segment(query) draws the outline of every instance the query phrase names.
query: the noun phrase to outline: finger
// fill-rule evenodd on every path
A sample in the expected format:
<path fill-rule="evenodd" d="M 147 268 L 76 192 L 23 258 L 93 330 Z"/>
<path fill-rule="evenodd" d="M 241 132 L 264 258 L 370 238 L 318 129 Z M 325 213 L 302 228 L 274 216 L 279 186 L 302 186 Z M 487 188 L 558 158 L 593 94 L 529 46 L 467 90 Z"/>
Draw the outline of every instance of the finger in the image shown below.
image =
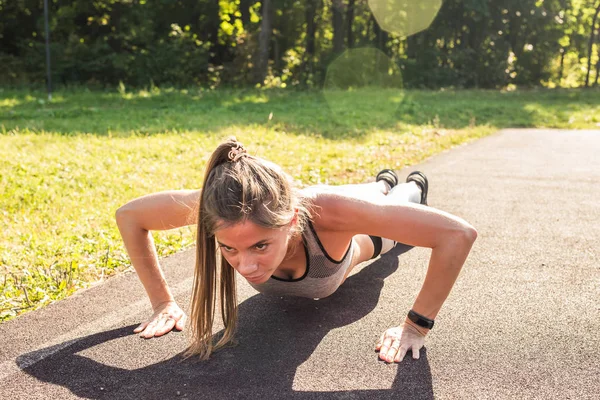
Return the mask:
<path fill-rule="evenodd" d="M 156 324 L 155 325 L 152 334 L 152 336 L 158 337 L 164 334 L 159 332 L 164 332 L 165 328 L 166 323 L 167 325 L 168 320 L 166 315 L 163 315 L 158 319 Z"/>
<path fill-rule="evenodd" d="M 392 338 L 388 337 L 384 339 L 384 340 L 380 350 L 380 358 L 384 359 L 385 360 L 387 356 L 388 350 L 390 349 L 392 342 Z"/>
<path fill-rule="evenodd" d="M 183 315 L 177 322 L 175 326 L 175 328 L 181 331 L 184 329 L 187 318 L 185 314 L 183 314 Z"/>
<path fill-rule="evenodd" d="M 398 362 L 402 362 L 402 361 L 404 358 L 408 349 L 403 346 L 399 348 L 399 350 L 394 360 L 394 361 Z"/>
<path fill-rule="evenodd" d="M 156 329 L 157 323 L 158 325 L 158 320 L 155 319 L 149 323 L 141 334 L 142 337 L 147 338 L 153 337 Z"/>
<path fill-rule="evenodd" d="M 420 350 L 418 346 L 417 345 L 413 345 L 412 347 L 413 359 L 419 359 L 420 357 Z"/>
<path fill-rule="evenodd" d="M 154 321 L 149 322 L 151 323 L 146 323 L 144 327 L 144 328 L 140 334 L 140 337 L 146 337 L 146 335 L 149 331 L 150 330 L 152 325 Z"/>
<path fill-rule="evenodd" d="M 379 340 L 376 345 L 376 350 L 379 350 L 381 347 L 384 339 L 385 333 L 384 331 L 381 335 L 381 336 Z"/>
<path fill-rule="evenodd" d="M 386 360 L 391 363 L 394 359 L 400 347 L 400 342 L 398 339 L 394 340 L 389 350 L 388 349 Z"/>
<path fill-rule="evenodd" d="M 175 320 L 171 318 L 168 318 L 162 325 L 158 327 L 154 336 L 157 337 L 161 336 L 168 332 L 172 330 L 175 324 Z"/>
<path fill-rule="evenodd" d="M 149 323 L 145 322 L 141 324 L 136 328 L 135 328 L 133 332 L 135 333 L 139 333 L 139 332 L 143 331 L 148 324 Z"/>

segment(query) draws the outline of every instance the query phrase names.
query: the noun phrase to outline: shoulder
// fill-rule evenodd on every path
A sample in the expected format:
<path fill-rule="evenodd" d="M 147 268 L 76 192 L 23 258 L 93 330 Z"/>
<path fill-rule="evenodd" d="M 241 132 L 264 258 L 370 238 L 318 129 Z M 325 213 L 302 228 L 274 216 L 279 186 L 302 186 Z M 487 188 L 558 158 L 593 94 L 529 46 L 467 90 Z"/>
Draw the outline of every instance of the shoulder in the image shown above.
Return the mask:
<path fill-rule="evenodd" d="M 301 194 L 308 202 L 310 210 L 311 220 L 315 228 L 320 231 L 331 231 L 344 232 L 354 230 L 344 222 L 349 220 L 360 208 L 361 200 L 351 196 L 333 186 L 323 185 L 306 187 L 301 190 Z"/>
<path fill-rule="evenodd" d="M 313 204 L 316 211 L 313 217 L 314 224 L 320 230 L 352 235 L 365 234 L 383 237 L 414 246 L 433 248 L 446 238 L 452 237 L 456 234 L 474 230 L 468 223 L 460 218 L 440 210 L 419 204 L 406 202 L 396 202 L 386 196 L 355 196 L 333 186 L 309 187 L 304 191 Z"/>
<path fill-rule="evenodd" d="M 134 222 L 146 230 L 166 230 L 196 224 L 198 217 L 198 209 L 201 190 L 171 190 L 153 193 L 132 200 L 118 209 L 116 213 L 117 221 L 121 223 L 129 223 Z"/>

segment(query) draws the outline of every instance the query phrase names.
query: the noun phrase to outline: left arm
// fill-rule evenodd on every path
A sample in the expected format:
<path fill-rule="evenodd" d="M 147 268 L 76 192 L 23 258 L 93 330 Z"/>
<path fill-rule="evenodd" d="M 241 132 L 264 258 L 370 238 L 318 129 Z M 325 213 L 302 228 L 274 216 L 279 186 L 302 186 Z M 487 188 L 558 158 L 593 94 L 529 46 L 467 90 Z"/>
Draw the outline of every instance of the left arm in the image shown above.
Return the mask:
<path fill-rule="evenodd" d="M 477 235 L 476 230 L 445 241 L 441 244 L 432 249 L 430 260 L 424 283 L 413 305 L 412 310 L 425 317 L 434 320 L 451 290 L 472 247 Z M 384 332 L 376 345 L 376 350 L 379 350 L 379 358 L 388 362 L 402 362 L 408 350 L 412 350 L 412 357 L 417 360 L 420 356 L 420 350 L 423 345 L 429 329 L 417 325 L 406 316 L 405 320 L 400 326 L 390 328 Z"/>
<path fill-rule="evenodd" d="M 434 320 L 451 290 L 472 247 L 477 235 L 476 231 L 466 231 L 464 235 L 459 235 L 449 238 L 432 250 L 431 256 L 425 279 L 421 289 L 414 303 L 412 308 L 415 312 L 428 318 Z M 412 325 L 423 334 L 427 334 L 428 330 L 415 324 L 407 318 L 405 322 Z"/>
<path fill-rule="evenodd" d="M 432 252 L 424 283 L 413 305 L 413 311 L 432 320 L 436 317 L 454 284 L 477 236 L 477 231 L 472 226 L 462 219 L 440 210 L 414 203 L 390 203 L 385 200 L 368 200 L 352 198 L 339 194 L 325 194 L 318 200 L 324 211 L 322 224 L 334 229 L 354 235 L 359 233 L 380 236 L 410 245 L 431 248 Z M 406 319 L 402 326 L 408 325 L 417 334 L 426 335 L 428 330 Z M 392 337 L 387 346 L 382 335 L 382 352 L 394 342 Z"/>

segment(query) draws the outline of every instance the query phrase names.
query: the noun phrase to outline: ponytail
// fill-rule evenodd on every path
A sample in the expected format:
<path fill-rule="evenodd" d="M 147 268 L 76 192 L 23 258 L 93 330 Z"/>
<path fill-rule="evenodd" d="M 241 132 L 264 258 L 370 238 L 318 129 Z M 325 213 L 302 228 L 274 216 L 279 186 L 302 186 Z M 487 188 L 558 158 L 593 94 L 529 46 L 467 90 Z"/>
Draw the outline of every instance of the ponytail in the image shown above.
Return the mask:
<path fill-rule="evenodd" d="M 247 220 L 264 227 L 275 229 L 290 223 L 298 210 L 297 234 L 301 233 L 309 217 L 308 200 L 304 199 L 294 187 L 292 179 L 277 165 L 265 160 L 249 155 L 241 144 L 234 138 L 230 138 L 218 146 L 210 158 L 204 177 L 204 182 L 199 203 L 196 245 L 196 258 L 190 320 L 192 335 L 192 342 L 183 355 L 186 359 L 194 355 L 198 356 L 200 360 L 207 360 L 213 351 L 235 342 L 234 337 L 237 321 L 237 301 L 235 269 L 221 255 L 217 256 L 216 238 L 214 234 L 220 224 L 232 225 Z M 216 301 L 217 281 L 219 279 L 220 309 L 225 329 L 222 338 L 213 345 L 213 327 Z M 220 274 L 217 278 L 217 257 L 220 262 Z"/>
<path fill-rule="evenodd" d="M 229 161 L 229 152 L 239 144 L 235 138 L 231 138 L 218 146 L 209 160 L 204 177 L 204 186 L 200 197 L 197 227 L 197 239 L 194 281 L 192 293 L 190 322 L 192 335 L 192 342 L 184 354 L 185 359 L 195 355 L 202 361 L 208 359 L 211 353 L 225 346 L 228 342 L 232 342 L 237 323 L 237 300 L 235 271 L 225 259 L 221 257 L 220 294 L 221 313 L 225 328 L 224 336 L 214 346 L 212 332 L 213 328 L 216 299 L 217 278 L 216 274 L 217 252 L 215 235 L 207 230 L 208 221 L 205 212 L 205 192 L 204 188 L 211 184 L 216 167 Z"/>

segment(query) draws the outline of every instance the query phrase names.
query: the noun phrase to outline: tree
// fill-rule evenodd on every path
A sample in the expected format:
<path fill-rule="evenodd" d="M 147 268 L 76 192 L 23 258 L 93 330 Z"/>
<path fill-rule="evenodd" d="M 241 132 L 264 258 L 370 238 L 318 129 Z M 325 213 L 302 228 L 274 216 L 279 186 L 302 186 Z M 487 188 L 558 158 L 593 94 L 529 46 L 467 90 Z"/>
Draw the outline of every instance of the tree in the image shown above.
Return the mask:
<path fill-rule="evenodd" d="M 349 49 L 354 47 L 353 24 L 354 26 L 354 16 L 355 0 L 349 0 L 347 8 L 346 20 L 347 34 L 347 45 Z"/>
<path fill-rule="evenodd" d="M 333 37 L 333 50 L 334 54 L 338 54 L 342 52 L 344 47 L 344 23 L 343 10 L 344 6 L 342 0 L 332 0 L 332 15 Z"/>
<path fill-rule="evenodd" d="M 305 38 L 305 52 L 303 56 L 302 68 L 303 80 L 305 83 L 313 73 L 314 62 L 316 51 L 315 43 L 317 28 L 317 20 L 316 18 L 318 13 L 323 7 L 323 0 L 307 0 L 305 15 L 306 23 Z"/>
<path fill-rule="evenodd" d="M 595 87 L 596 85 L 597 87 L 600 76 L 600 43 L 597 47 L 597 55 L 596 70 L 596 74 L 594 84 Z M 600 42 L 600 27 L 598 30 L 598 34 L 597 36 L 599 44 Z"/>
<path fill-rule="evenodd" d="M 600 76 L 600 16 L 598 0 L 444 0 L 434 20 L 426 30 L 406 37 L 386 31 L 378 24 L 366 0 L 120 0 L 69 1 L 49 0 L 53 73 L 51 81 L 61 84 L 115 85 L 121 81 L 130 86 L 145 86 L 151 81 L 158 85 L 241 85 L 265 81 L 266 74 L 272 74 L 277 83 L 319 85 L 330 62 L 346 48 L 374 46 L 382 50 L 403 69 L 405 87 L 473 87 L 498 88 L 510 83 L 520 85 L 540 85 L 595 86 Z M 43 16 L 42 0 L 0 0 L 0 64 L 2 68 L 0 84 L 43 83 L 45 76 Z M 395 0 L 395 7 L 427 3 L 404 0 Z"/>
<path fill-rule="evenodd" d="M 593 54 L 593 48 L 594 40 L 596 32 L 596 22 L 600 13 L 600 4 L 597 5 L 594 15 L 592 19 L 591 28 L 588 47 L 588 57 L 587 68 L 584 87 L 589 87 L 589 81 L 590 73 L 592 68 L 591 65 Z"/>
<path fill-rule="evenodd" d="M 259 41 L 258 52 L 256 56 L 255 71 L 255 83 L 263 84 L 268 71 L 269 51 L 269 45 L 271 41 L 271 37 L 272 33 L 271 28 L 271 0 L 262 0 L 262 4 L 261 11 L 262 19 L 259 36 Z"/>

